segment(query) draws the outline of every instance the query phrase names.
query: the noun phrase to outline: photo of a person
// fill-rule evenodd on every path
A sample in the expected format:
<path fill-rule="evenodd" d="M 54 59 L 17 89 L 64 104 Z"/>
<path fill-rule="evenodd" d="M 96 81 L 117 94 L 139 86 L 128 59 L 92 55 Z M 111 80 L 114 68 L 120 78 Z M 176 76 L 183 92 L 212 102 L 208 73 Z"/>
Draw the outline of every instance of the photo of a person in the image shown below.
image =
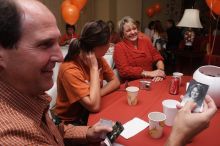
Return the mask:
<path fill-rule="evenodd" d="M 185 105 L 188 101 L 193 101 L 197 103 L 197 108 L 193 111 L 196 112 L 201 112 L 203 107 L 203 101 L 206 94 L 209 86 L 195 81 L 196 80 L 192 80 L 190 83 L 190 84 L 184 97 L 182 100 L 181 105 Z"/>

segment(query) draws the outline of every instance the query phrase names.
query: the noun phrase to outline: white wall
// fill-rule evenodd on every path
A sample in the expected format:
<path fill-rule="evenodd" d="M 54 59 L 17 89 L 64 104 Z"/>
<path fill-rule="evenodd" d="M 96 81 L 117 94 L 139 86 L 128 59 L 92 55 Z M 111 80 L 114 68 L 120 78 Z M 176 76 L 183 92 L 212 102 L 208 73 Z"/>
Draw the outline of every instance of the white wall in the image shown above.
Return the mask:
<path fill-rule="evenodd" d="M 142 4 L 142 0 L 117 0 L 116 10 L 117 14 L 116 15 L 116 19 L 117 21 L 121 19 L 122 17 L 127 16 L 131 16 L 133 19 L 141 21 Z"/>

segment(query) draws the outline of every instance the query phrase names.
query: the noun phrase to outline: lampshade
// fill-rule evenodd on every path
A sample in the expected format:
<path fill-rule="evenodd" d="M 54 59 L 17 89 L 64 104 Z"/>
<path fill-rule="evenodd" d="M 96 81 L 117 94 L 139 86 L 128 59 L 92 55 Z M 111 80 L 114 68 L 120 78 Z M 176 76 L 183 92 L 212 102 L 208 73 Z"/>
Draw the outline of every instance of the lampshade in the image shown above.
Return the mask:
<path fill-rule="evenodd" d="M 177 25 L 177 26 L 184 27 L 199 28 L 203 28 L 200 21 L 199 14 L 199 10 L 195 9 L 185 9 L 183 16 L 181 20 Z"/>

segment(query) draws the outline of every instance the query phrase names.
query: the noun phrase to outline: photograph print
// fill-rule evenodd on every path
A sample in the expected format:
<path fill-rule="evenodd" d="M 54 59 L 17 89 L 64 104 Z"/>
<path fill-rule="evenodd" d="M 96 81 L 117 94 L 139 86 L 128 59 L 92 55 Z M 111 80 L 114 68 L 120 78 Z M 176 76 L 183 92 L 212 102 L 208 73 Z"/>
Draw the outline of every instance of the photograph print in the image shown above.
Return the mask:
<path fill-rule="evenodd" d="M 189 101 L 193 101 L 197 103 L 197 107 L 195 108 L 193 112 L 202 112 L 203 108 L 203 102 L 207 93 L 209 86 L 205 84 L 203 84 L 194 80 L 191 80 L 186 92 L 186 93 L 183 98 L 181 104 L 183 106 Z"/>

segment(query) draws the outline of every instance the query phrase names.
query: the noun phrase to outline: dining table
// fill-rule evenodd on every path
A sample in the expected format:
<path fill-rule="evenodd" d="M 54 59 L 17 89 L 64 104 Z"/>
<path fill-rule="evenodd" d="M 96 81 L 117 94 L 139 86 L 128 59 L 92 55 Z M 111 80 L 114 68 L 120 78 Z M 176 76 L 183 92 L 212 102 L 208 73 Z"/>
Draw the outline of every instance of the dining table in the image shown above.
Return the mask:
<path fill-rule="evenodd" d="M 102 97 L 101 103 L 101 107 L 100 112 L 96 113 L 90 113 L 88 120 L 88 125 L 92 126 L 92 125 L 96 123 L 101 119 L 106 119 L 114 121 L 118 121 L 124 124 L 129 121 L 136 117 L 148 122 L 148 118 L 147 115 L 151 112 L 157 111 L 159 112 L 163 112 L 162 101 L 168 99 L 172 99 L 176 100 L 181 101 L 180 96 L 186 94 L 186 83 L 192 80 L 192 76 L 183 76 L 182 79 L 178 95 L 173 95 L 169 93 L 169 89 L 172 77 L 173 76 L 167 76 L 164 80 L 159 82 L 155 82 L 151 81 L 150 89 L 139 90 L 138 97 L 138 101 L 137 105 L 132 106 L 128 105 L 127 98 L 127 94 L 125 88 L 125 84 L 121 84 L 119 89 L 109 94 Z M 115 142 L 125 146 L 160 146 L 164 145 L 166 141 L 170 134 L 172 127 L 164 125 L 163 137 L 157 139 L 151 138 L 148 132 L 148 127 L 143 130 L 129 139 L 126 139 L 120 135 Z M 208 128 L 193 138 L 191 142 L 187 145 L 192 146 L 220 146 L 219 133 L 220 135 L 220 110 L 218 109 L 216 114 L 212 119 Z M 135 86 L 139 87 L 140 82 L 141 78 L 140 80 L 129 81 L 127 86 Z"/>

